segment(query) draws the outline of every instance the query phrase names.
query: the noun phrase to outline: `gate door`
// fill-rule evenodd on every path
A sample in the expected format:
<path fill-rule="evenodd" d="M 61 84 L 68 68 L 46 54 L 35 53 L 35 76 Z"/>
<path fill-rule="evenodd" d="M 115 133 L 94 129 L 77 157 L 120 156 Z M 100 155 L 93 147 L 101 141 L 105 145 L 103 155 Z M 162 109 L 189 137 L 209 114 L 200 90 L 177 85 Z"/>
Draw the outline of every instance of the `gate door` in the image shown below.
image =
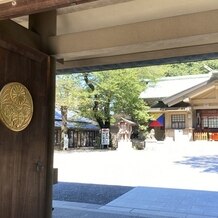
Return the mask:
<path fill-rule="evenodd" d="M 46 212 L 49 199 L 48 194 L 51 187 L 47 180 L 50 173 L 49 154 L 51 150 L 49 136 L 49 122 L 51 124 L 49 104 L 48 105 L 51 86 L 48 56 L 35 50 L 0 39 L 0 112 L 1 116 L 0 120 L 0 218 L 43 218 L 47 216 Z"/>

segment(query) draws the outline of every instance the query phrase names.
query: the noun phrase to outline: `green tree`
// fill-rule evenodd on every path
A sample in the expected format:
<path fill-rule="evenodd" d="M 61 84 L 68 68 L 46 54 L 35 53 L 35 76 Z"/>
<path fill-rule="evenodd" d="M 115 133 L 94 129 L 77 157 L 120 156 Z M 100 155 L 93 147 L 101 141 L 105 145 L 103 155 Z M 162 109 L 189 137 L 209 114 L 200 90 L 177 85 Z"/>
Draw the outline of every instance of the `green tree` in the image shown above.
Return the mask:
<path fill-rule="evenodd" d="M 79 113 L 83 116 L 96 120 L 101 128 L 110 128 L 111 123 L 114 123 L 121 115 L 128 118 L 143 126 L 150 116 L 147 114 L 148 108 L 145 104 L 142 99 L 139 98 L 140 93 L 145 89 L 147 80 L 155 80 L 158 78 L 163 76 L 166 70 L 165 66 L 160 67 L 156 66 L 151 67 L 137 68 L 107 71 L 90 73 L 67 75 L 58 75 L 56 79 L 56 106 L 60 108 L 64 106 Z"/>
<path fill-rule="evenodd" d="M 139 68 L 137 69 L 126 69 L 110 71 L 90 73 L 88 74 L 86 73 L 82 75 L 87 87 L 84 91 L 84 93 L 80 93 L 83 97 L 84 101 L 80 101 L 80 110 L 83 115 L 86 116 L 94 117 L 99 124 L 101 128 L 110 128 L 111 123 L 115 121 L 117 115 L 125 116 L 139 124 L 145 124 L 149 117 L 147 112 L 148 108 L 145 104 L 142 99 L 139 98 L 140 93 L 145 89 L 145 80 L 147 77 L 146 72 Z M 151 77 L 154 77 L 153 73 Z"/>
<path fill-rule="evenodd" d="M 163 70 L 164 73 L 163 76 L 175 76 L 188 75 L 201 74 L 208 73 L 210 67 L 213 71 L 214 70 L 218 69 L 218 60 L 202 60 L 204 61 L 189 62 L 185 63 L 173 64 L 169 64 L 164 66 Z M 163 66 L 160 66 L 161 69 Z"/>
<path fill-rule="evenodd" d="M 64 139 L 67 134 L 68 130 L 67 125 L 67 117 L 68 109 L 70 109 L 76 111 L 78 108 L 78 93 L 80 89 L 72 75 L 58 75 L 56 78 L 56 107 L 58 107 L 60 109 L 62 118 L 61 135 L 61 149 L 65 148 L 64 147 Z"/>
<path fill-rule="evenodd" d="M 78 86 L 78 81 L 75 76 L 69 74 L 67 75 L 60 75 L 56 76 L 56 107 L 60 108 L 60 110 L 62 106 L 67 107 L 67 109 L 76 110 L 74 111 L 78 110 L 79 99 L 78 98 L 78 94 L 81 90 L 81 88 L 79 84 Z"/>

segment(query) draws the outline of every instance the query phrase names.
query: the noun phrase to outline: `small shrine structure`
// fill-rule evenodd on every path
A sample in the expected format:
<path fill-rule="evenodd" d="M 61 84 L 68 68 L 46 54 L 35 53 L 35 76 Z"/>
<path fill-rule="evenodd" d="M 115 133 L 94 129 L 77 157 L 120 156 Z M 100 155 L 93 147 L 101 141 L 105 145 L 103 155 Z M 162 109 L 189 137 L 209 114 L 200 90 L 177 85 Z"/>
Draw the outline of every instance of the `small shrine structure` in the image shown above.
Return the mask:
<path fill-rule="evenodd" d="M 131 133 L 132 135 L 132 130 L 133 126 L 134 126 L 138 125 L 134 122 L 124 118 L 121 118 L 121 120 L 118 124 L 118 127 L 119 129 L 117 134 L 118 138 L 118 142 L 121 141 L 129 142 L 130 141 Z"/>

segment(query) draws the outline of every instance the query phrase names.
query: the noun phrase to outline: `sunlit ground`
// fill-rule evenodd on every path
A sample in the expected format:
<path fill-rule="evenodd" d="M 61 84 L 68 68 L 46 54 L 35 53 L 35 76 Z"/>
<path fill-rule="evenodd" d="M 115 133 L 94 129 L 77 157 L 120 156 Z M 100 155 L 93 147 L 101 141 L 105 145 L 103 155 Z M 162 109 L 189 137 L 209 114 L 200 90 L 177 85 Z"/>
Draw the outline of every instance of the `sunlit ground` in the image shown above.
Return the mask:
<path fill-rule="evenodd" d="M 180 188 L 185 189 L 218 191 L 218 142 L 208 142 L 174 143 L 151 143 L 147 145 L 145 150 L 134 150 L 129 146 L 120 148 L 114 151 L 97 150 L 93 151 L 77 151 L 73 150 L 67 151 L 55 151 L 54 158 L 54 167 L 58 167 L 58 180 L 65 182 L 87 183 L 129 186 L 165 187 L 166 188 Z"/>

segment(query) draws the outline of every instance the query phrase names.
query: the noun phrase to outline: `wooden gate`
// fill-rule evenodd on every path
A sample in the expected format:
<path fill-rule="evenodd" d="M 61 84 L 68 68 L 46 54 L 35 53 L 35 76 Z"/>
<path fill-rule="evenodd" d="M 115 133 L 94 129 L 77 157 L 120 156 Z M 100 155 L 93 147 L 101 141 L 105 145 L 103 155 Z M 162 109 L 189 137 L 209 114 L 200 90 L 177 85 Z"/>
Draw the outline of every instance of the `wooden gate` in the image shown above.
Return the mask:
<path fill-rule="evenodd" d="M 33 100 L 33 116 L 31 121 L 27 128 L 18 132 L 13 131 L 8 128 L 0 121 L 0 218 L 42 218 L 50 216 L 47 212 L 50 200 L 48 194 L 51 187 L 49 183 L 49 176 L 51 173 L 51 166 L 49 162 L 51 158 L 51 147 L 49 128 L 50 120 L 49 98 L 51 87 L 49 64 L 49 58 L 44 54 L 29 48 L 6 41 L 0 38 L 0 91 L 7 83 L 16 82 L 23 84 L 29 91 Z"/>

